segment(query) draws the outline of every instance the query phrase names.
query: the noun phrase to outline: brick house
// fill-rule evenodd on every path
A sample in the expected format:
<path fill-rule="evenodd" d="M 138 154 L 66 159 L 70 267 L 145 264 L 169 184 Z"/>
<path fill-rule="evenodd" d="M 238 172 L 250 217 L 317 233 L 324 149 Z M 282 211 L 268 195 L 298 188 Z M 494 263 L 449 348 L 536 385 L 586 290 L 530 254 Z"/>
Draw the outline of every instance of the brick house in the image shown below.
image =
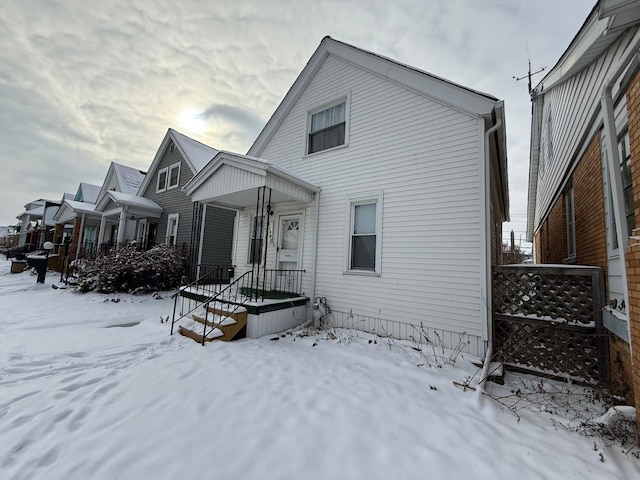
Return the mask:
<path fill-rule="evenodd" d="M 640 1 L 623 2 L 599 0 L 558 62 L 532 91 L 532 124 L 527 239 L 533 241 L 536 262 L 601 266 L 605 273 L 605 303 L 603 321 L 608 330 L 613 388 L 640 412 L 640 246 L 634 232 L 640 225 L 636 220 L 640 216 Z"/>

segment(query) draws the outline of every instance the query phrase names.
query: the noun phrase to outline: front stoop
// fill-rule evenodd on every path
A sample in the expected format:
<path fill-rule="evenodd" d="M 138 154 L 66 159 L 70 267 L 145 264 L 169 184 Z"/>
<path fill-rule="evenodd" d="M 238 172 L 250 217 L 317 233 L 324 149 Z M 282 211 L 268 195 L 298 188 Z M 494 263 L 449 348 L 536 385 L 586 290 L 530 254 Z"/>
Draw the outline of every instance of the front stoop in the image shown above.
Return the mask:
<path fill-rule="evenodd" d="M 220 308 L 208 307 L 209 312 L 212 314 L 212 319 L 206 321 L 207 328 L 215 327 L 205 338 L 205 342 L 209 342 L 215 340 L 230 341 L 236 338 L 241 338 L 246 331 L 248 315 L 246 309 L 242 307 L 238 308 L 234 311 L 229 311 Z M 184 336 L 188 337 L 199 343 L 202 342 L 202 332 L 199 333 L 192 328 L 180 326 L 179 333 Z M 193 315 L 194 325 L 199 325 L 204 326 L 205 320 L 203 316 Z"/>

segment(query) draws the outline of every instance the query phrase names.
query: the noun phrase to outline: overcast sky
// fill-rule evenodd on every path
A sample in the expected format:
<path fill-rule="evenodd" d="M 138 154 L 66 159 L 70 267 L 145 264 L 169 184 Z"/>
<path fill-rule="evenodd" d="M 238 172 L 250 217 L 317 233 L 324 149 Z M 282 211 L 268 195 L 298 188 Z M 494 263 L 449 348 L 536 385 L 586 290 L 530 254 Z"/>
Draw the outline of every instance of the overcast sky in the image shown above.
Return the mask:
<path fill-rule="evenodd" d="M 504 231 L 515 230 L 516 241 L 525 237 L 530 121 L 530 104 L 526 80 L 516 82 L 513 77 L 526 75 L 529 56 L 534 70 L 553 67 L 594 6 L 596 0 L 354 0 L 348 1 L 266 0 L 262 1 L 224 0 L 0 0 L 0 170 L 0 225 L 14 224 L 25 203 L 40 198 L 59 200 L 64 192 L 75 192 L 80 181 L 101 185 L 111 160 L 147 170 L 169 126 L 216 148 L 245 153 L 325 35 L 383 55 L 505 100 L 512 221 Z M 543 74 L 534 76 L 534 86 Z"/>

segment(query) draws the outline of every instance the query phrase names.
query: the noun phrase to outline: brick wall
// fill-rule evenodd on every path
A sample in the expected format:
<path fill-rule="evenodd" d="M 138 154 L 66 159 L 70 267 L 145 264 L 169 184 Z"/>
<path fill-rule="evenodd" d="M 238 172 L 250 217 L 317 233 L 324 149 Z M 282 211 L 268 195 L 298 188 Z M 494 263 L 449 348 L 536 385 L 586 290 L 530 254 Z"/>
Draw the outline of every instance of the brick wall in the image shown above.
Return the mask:
<path fill-rule="evenodd" d="M 540 263 L 561 263 L 568 257 L 567 240 L 565 206 L 565 198 L 562 194 L 556 201 L 542 228 L 542 241 Z"/>
<path fill-rule="evenodd" d="M 588 148 L 573 173 L 574 208 L 576 241 L 576 264 L 597 266 L 604 269 L 606 280 L 607 260 L 606 231 L 606 222 L 604 204 L 603 179 L 603 170 L 601 156 L 600 136 L 598 132 L 590 143 Z"/>

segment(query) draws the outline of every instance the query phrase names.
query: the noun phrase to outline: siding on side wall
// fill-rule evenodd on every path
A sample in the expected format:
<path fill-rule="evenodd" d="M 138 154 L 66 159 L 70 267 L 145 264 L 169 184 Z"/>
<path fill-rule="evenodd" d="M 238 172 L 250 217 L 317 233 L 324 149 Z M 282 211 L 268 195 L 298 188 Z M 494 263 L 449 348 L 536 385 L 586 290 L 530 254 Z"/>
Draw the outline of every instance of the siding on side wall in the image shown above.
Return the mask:
<path fill-rule="evenodd" d="M 259 155 L 293 172 L 321 188 L 317 254 L 316 295 L 325 297 L 336 317 L 362 316 L 374 328 L 376 319 L 387 319 L 419 328 L 421 323 L 451 332 L 465 333 L 480 339 L 486 299 L 482 298 L 482 241 L 489 242 L 491 227 L 480 226 L 482 162 L 484 125 L 482 121 L 352 65 L 333 56 L 329 56 L 265 148 Z M 348 197 L 360 194 L 375 194 L 383 191 L 381 276 L 345 274 L 349 214 Z M 346 95 L 351 95 L 348 146 L 312 155 L 304 155 L 308 112 Z"/>
<path fill-rule="evenodd" d="M 149 223 L 158 223 L 156 243 L 166 243 L 168 215 L 175 213 L 179 213 L 178 225 L 177 246 L 185 246 L 188 250 L 190 245 L 193 214 L 193 205 L 191 200 L 181 189 L 194 175 L 176 147 L 172 153 L 168 145 L 155 171 L 147 173 L 152 175 L 149 185 L 142 194 L 143 197 L 153 200 L 163 209 L 162 216 L 158 218 L 149 218 Z M 162 169 L 179 162 L 181 163 L 178 187 L 160 193 L 156 193 L 158 172 Z"/>
<path fill-rule="evenodd" d="M 640 34 L 637 28 L 628 31 L 602 55 L 584 70 L 544 93 L 544 105 L 542 115 L 542 132 L 540 144 L 540 163 L 535 218 L 535 232 L 539 229 L 551 207 L 555 202 L 565 174 L 575 160 L 581 146 L 588 142 L 590 138 L 584 138 L 585 132 L 589 131 L 589 123 L 600 108 L 600 96 L 604 85 L 614 66 L 619 62 L 631 40 Z M 548 158 L 549 142 L 551 142 L 552 157 Z M 553 135 L 549 135 L 549 124 Z"/>

